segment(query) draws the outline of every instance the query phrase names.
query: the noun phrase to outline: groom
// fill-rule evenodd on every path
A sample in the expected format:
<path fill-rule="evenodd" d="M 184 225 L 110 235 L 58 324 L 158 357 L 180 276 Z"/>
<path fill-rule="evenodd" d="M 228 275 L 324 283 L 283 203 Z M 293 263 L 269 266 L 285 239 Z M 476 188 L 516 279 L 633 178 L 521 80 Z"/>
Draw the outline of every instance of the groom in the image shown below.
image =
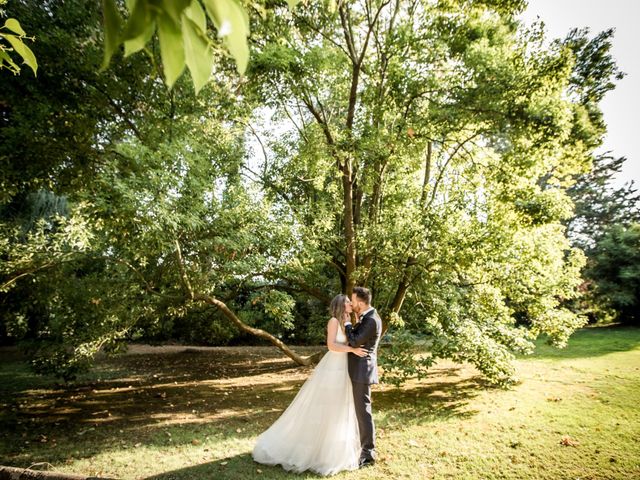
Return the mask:
<path fill-rule="evenodd" d="M 363 287 L 354 287 L 351 300 L 353 310 L 360 318 L 359 322 L 354 326 L 349 322 L 345 322 L 345 330 L 349 344 L 353 347 L 362 347 L 368 350 L 369 354 L 363 357 L 350 353 L 348 357 L 348 370 L 352 382 L 354 400 L 359 429 L 362 450 L 359 462 L 360 468 L 375 464 L 375 433 L 371 407 L 371 384 L 378 384 L 377 357 L 377 350 L 382 328 L 381 320 L 375 309 L 371 305 L 371 294 L 369 290 Z"/>

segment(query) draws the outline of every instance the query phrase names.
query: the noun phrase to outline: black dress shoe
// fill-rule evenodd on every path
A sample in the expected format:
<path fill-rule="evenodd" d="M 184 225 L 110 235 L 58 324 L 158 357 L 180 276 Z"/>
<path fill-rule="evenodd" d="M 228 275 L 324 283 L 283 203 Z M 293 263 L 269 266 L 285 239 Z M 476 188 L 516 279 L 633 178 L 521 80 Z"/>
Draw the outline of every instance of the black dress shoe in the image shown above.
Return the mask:
<path fill-rule="evenodd" d="M 371 458 L 361 458 L 359 462 L 359 468 L 363 468 L 367 467 L 372 466 L 375 464 L 375 460 Z"/>

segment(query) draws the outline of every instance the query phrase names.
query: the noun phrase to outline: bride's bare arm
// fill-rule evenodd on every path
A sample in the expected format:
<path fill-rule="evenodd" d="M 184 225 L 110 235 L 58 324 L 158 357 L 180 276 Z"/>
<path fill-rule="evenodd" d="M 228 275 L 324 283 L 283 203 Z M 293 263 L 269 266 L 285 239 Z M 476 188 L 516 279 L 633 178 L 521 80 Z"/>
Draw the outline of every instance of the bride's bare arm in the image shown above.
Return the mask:
<path fill-rule="evenodd" d="M 358 347 L 355 348 L 348 345 L 337 343 L 335 340 L 337 332 L 339 327 L 339 323 L 336 318 L 332 317 L 329 321 L 327 325 L 327 337 L 326 342 L 327 346 L 330 351 L 338 352 L 342 352 L 353 353 L 359 356 L 363 356 L 368 353 L 365 349 Z"/>

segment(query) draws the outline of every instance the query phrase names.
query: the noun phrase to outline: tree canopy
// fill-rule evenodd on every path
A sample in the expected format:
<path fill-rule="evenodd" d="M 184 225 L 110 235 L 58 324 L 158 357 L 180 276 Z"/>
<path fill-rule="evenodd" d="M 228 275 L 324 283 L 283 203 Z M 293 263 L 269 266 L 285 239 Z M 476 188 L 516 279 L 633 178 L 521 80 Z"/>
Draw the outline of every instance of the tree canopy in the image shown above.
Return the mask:
<path fill-rule="evenodd" d="M 358 284 L 370 287 L 391 343 L 382 357 L 389 382 L 423 374 L 436 357 L 472 362 L 494 383 L 513 381 L 513 353 L 531 351 L 534 339 L 543 334 L 559 347 L 586 319 L 567 307 L 567 301 L 577 296 L 585 255 L 568 241 L 566 224 L 575 212 L 568 192 L 580 174 L 589 171 L 605 130 L 597 104 L 618 74 L 608 50 L 610 34 L 589 41 L 586 31 L 547 45 L 541 25 L 526 29 L 515 17 L 525 5 L 522 1 L 340 2 L 332 9 L 320 3 L 266 4 L 262 15 L 250 16 L 251 57 L 243 77 L 213 49 L 212 83 L 193 79 L 200 95 L 164 54 L 162 34 L 118 37 L 147 49 L 147 55 L 118 56 L 110 69 L 98 74 L 102 62 L 101 13 L 92 2 L 77 0 L 44 6 L 37 2 L 23 1 L 16 14 L 39 39 L 35 52 L 42 62 L 38 82 L 9 81 L 0 98 L 1 118 L 3 303 L 5 336 L 33 341 L 39 366 L 73 374 L 101 348 L 187 322 L 216 342 L 247 333 L 270 341 L 300 363 L 308 363 L 282 342 L 313 341 L 322 336 L 329 298 Z M 412 356 L 422 337 L 428 356 Z M 128 2 L 130 10 L 145 2 Z"/>

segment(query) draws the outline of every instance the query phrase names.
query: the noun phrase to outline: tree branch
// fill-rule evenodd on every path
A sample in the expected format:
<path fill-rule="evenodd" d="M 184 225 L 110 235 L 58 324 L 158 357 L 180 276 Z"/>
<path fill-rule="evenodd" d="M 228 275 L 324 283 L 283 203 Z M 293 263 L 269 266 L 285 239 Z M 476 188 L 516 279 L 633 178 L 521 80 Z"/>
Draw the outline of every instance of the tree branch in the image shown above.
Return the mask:
<path fill-rule="evenodd" d="M 324 39 L 328 41 L 338 48 L 349 58 L 351 58 L 350 53 L 346 50 L 345 50 L 343 46 L 329 36 L 324 33 L 321 29 L 319 29 L 313 25 L 304 18 L 298 15 L 294 11 L 293 15 L 294 19 L 298 20 L 316 33 L 321 35 Z"/>
<path fill-rule="evenodd" d="M 302 100 L 306 107 L 312 114 L 318 123 L 321 127 L 324 133 L 327 140 L 328 145 L 332 146 L 336 145 L 328 125 L 326 124 L 324 116 L 320 114 L 313 104 L 312 104 L 311 100 L 307 98 L 303 95 Z"/>
<path fill-rule="evenodd" d="M 116 112 L 129 127 L 140 141 L 144 143 L 144 139 L 139 129 L 122 108 L 107 92 L 98 86 L 92 83 L 87 81 L 86 83 L 97 91 L 102 94 L 107 101 Z"/>
<path fill-rule="evenodd" d="M 436 179 L 429 202 L 426 206 L 425 209 L 429 208 L 433 202 L 439 185 L 444 175 L 444 173 L 448 165 L 455 156 L 460 149 L 468 142 L 472 140 L 476 137 L 483 133 L 483 130 L 479 130 L 472 135 L 461 142 L 457 145 L 453 151 L 449 156 L 440 170 Z"/>
<path fill-rule="evenodd" d="M 215 307 L 239 329 L 242 331 L 258 337 L 267 340 L 279 349 L 300 366 L 308 366 L 318 361 L 322 355 L 322 351 L 307 357 L 302 357 L 290 349 L 287 345 L 277 338 L 264 330 L 252 327 L 246 324 L 231 310 L 228 307 L 225 303 L 212 296 L 195 293 L 194 300 L 206 303 Z"/>
<path fill-rule="evenodd" d="M 188 294 L 190 299 L 193 300 L 194 298 L 194 292 L 192 288 L 191 283 L 187 275 L 179 243 L 176 238 L 174 241 L 176 248 L 176 254 L 181 275 L 182 280 L 185 288 Z"/>
<path fill-rule="evenodd" d="M 345 38 L 347 45 L 348 51 L 348 55 L 350 59 L 354 65 L 357 63 L 356 60 L 357 55 L 353 41 L 353 37 L 347 18 L 348 14 L 348 10 L 346 7 L 342 7 L 346 4 L 341 4 L 338 9 Z"/>

